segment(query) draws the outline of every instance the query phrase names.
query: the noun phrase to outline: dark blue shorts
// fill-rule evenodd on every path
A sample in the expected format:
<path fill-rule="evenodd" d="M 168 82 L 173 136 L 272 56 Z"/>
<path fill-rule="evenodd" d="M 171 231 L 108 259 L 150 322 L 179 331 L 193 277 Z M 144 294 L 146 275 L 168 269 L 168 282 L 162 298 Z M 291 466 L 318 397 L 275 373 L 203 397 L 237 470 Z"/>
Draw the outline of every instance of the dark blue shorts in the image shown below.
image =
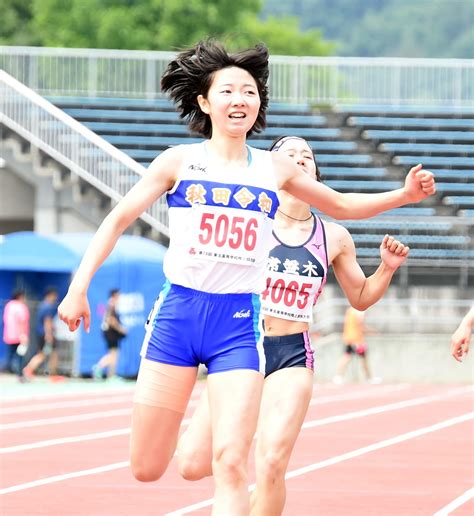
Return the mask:
<path fill-rule="evenodd" d="M 216 294 L 199 291 L 167 283 L 158 298 L 146 324 L 147 331 L 142 348 L 141 356 L 154 361 L 178 366 L 195 367 L 202 363 L 206 365 L 209 374 L 240 369 L 247 369 L 264 372 L 263 335 L 260 319 L 260 307 L 259 296 L 255 294 Z"/>
<path fill-rule="evenodd" d="M 282 336 L 265 336 L 264 340 L 265 366 L 265 377 L 276 371 L 287 368 L 294 367 L 305 367 L 314 370 L 314 351 L 311 346 L 310 336 L 308 332 L 301 333 Z"/>

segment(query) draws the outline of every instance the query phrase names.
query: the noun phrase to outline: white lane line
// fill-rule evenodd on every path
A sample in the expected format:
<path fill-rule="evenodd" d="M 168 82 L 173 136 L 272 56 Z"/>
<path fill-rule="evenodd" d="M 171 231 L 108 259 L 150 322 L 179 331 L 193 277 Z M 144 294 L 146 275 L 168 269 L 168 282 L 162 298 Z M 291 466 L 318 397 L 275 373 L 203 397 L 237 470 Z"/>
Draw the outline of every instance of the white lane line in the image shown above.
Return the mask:
<path fill-rule="evenodd" d="M 127 428 L 117 429 L 109 431 L 100 432 L 69 437 L 65 437 L 40 441 L 32 443 L 1 448 L 0 451 L 0 455 L 19 452 L 27 450 L 31 450 L 50 446 L 74 443 L 99 439 L 114 437 L 122 435 L 126 435 L 130 433 L 130 427 Z"/>
<path fill-rule="evenodd" d="M 411 386 L 404 385 L 396 386 L 387 386 L 382 389 L 378 389 L 374 387 L 370 389 L 361 391 L 353 392 L 346 394 L 338 394 L 330 396 L 321 396 L 319 391 L 315 390 L 315 395 L 310 402 L 310 406 L 314 405 L 325 404 L 337 401 L 364 399 L 375 397 L 380 397 L 392 392 L 398 392 L 409 388 Z"/>
<path fill-rule="evenodd" d="M 39 486 L 45 485 L 70 479 L 85 476 L 97 474 L 123 468 L 127 467 L 129 465 L 129 461 L 125 461 L 89 469 L 49 477 L 26 483 L 13 486 L 6 488 L 0 489 L 0 494 L 6 494 Z"/>
<path fill-rule="evenodd" d="M 132 410 L 130 407 L 125 409 L 120 409 L 108 411 L 94 412 L 76 415 L 49 418 L 24 421 L 14 423 L 0 424 L 0 431 L 22 428 L 27 428 L 50 425 L 81 421 L 85 421 L 94 419 L 119 416 L 131 414 Z"/>
<path fill-rule="evenodd" d="M 60 445 L 108 438 L 129 434 L 132 428 L 128 427 L 113 430 L 80 435 L 76 436 L 57 438 L 8 447 L 0 448 L 0 455 L 13 453 L 47 447 L 56 445 Z M 186 426 L 190 423 L 190 419 L 182 420 L 182 425 Z"/>
<path fill-rule="evenodd" d="M 124 401 L 131 401 L 133 398 L 134 388 L 121 391 L 116 391 L 109 397 L 105 397 L 109 394 L 106 392 L 102 392 L 102 397 L 89 399 L 84 397 L 80 400 L 72 401 L 67 401 L 49 402 L 39 404 L 35 403 L 24 405 L 18 405 L 11 407 L 6 407 L 0 408 L 0 415 L 24 413 L 29 413 L 35 411 L 49 410 L 65 408 L 86 406 L 93 405 L 98 405 L 112 403 L 118 403 Z M 199 387 L 194 389 L 190 399 L 191 399 L 191 403 L 199 397 L 203 390 Z M 83 392 L 82 396 L 88 396 L 91 392 Z"/>
<path fill-rule="evenodd" d="M 8 430 L 12 429 L 25 428 L 55 424 L 67 423 L 77 421 L 83 421 L 93 419 L 95 414 L 97 418 L 120 415 L 125 415 L 131 412 L 131 408 L 127 409 L 119 409 L 112 411 L 99 412 L 59 417 L 55 417 L 0 424 L 0 431 Z M 360 399 L 366 399 L 370 397 L 377 397 L 383 395 L 388 392 L 393 390 L 398 391 L 407 387 L 392 386 L 381 391 L 375 392 L 372 390 L 359 393 L 339 394 L 334 396 L 314 397 L 310 403 L 310 405 L 328 404 L 334 401 L 340 401 Z M 70 402 L 64 405 L 63 402 L 56 402 L 62 404 L 54 408 L 62 408 L 65 406 L 69 407 L 78 406 Z M 79 402 L 81 406 L 94 404 L 87 401 Z M 190 399 L 189 407 L 196 405 L 197 401 Z M 131 398 L 126 397 L 125 401 L 131 400 Z M 22 408 L 22 412 L 27 410 Z"/>
<path fill-rule="evenodd" d="M 388 404 L 357 411 L 305 422 L 302 429 L 310 428 L 373 415 L 381 413 L 429 403 L 473 391 L 474 387 L 468 386 L 449 391 L 440 395 L 426 396 L 400 402 Z M 112 437 L 120 435 L 124 435 L 130 432 L 130 428 L 124 428 L 111 431 L 87 434 L 63 438 L 59 438 L 41 441 L 8 447 L 0 448 L 0 455 L 57 445 L 68 444 L 75 442 L 87 441 Z M 188 418 L 186 422 L 191 421 Z"/>
<path fill-rule="evenodd" d="M 474 487 L 469 489 L 464 493 L 444 507 L 435 513 L 434 516 L 447 516 L 462 505 L 467 502 L 474 497 Z"/>
<path fill-rule="evenodd" d="M 1 405 L 12 404 L 17 404 L 21 402 L 30 403 L 33 407 L 33 403 L 42 400 L 49 400 L 52 398 L 58 398 L 62 399 L 66 398 L 90 396 L 99 396 L 123 394 L 127 392 L 133 392 L 136 383 L 130 383 L 130 386 L 124 386 L 121 388 L 110 389 L 102 388 L 93 389 L 89 390 L 85 389 L 81 391 L 67 392 L 59 392 L 53 391 L 49 393 L 32 395 L 24 393 L 20 396 L 9 396 L 2 392 L 2 398 Z"/>
<path fill-rule="evenodd" d="M 386 405 L 381 405 L 367 409 L 347 413 L 320 419 L 315 419 L 305 422 L 302 427 L 303 429 L 332 424 L 382 413 L 425 404 L 473 391 L 474 387 L 469 386 L 451 390 L 445 393 L 431 396 L 424 396 Z M 12 446 L 0 448 L 0 455 L 25 451 L 48 447 L 85 441 L 91 441 L 95 439 L 105 439 L 130 433 L 130 428 L 122 428 L 115 430 L 86 434 L 69 437 L 62 437 Z M 191 419 L 184 419 L 181 425 L 187 425 Z"/>
<path fill-rule="evenodd" d="M 133 398 L 131 392 L 129 395 L 110 398 L 88 399 L 84 399 L 72 401 L 64 401 L 51 403 L 39 404 L 28 406 L 11 407 L 0 410 L 0 415 L 27 413 L 39 411 L 43 411 L 66 408 L 87 407 L 94 405 L 114 404 L 115 403 L 131 402 Z"/>
<path fill-rule="evenodd" d="M 467 386 L 442 394 L 421 397 L 370 408 L 329 417 L 305 422 L 302 427 L 303 429 L 312 428 L 324 425 L 368 416 L 382 413 L 429 403 L 451 397 L 468 393 L 473 391 L 474 387 L 470 386 Z"/>
<path fill-rule="evenodd" d="M 293 478 L 358 457 L 374 451 L 382 449 L 439 430 L 474 419 L 474 411 L 466 414 L 456 417 L 425 427 L 390 438 L 340 455 L 288 472 L 285 476 L 286 480 Z M 181 516 L 212 505 L 214 500 L 213 498 L 190 505 L 166 514 L 166 516 Z M 249 491 L 255 490 L 255 483 L 249 486 Z"/>

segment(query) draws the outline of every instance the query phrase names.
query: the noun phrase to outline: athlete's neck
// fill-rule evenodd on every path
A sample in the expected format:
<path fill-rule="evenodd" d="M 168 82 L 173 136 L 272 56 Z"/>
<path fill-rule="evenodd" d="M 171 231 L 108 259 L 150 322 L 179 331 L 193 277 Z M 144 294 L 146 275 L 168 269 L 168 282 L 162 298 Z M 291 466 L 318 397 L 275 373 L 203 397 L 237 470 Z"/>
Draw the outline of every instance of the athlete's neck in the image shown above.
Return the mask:
<path fill-rule="evenodd" d="M 277 212 L 278 218 L 282 220 L 285 224 L 289 225 L 294 223 L 297 224 L 308 221 L 312 218 L 311 209 L 310 205 L 305 203 L 281 190 L 280 194 L 281 196 L 281 202 Z"/>
<path fill-rule="evenodd" d="M 213 137 L 205 142 L 205 148 L 210 160 L 223 164 L 233 165 L 244 167 L 248 166 L 248 155 L 249 151 L 246 142 L 245 138 L 241 139 L 234 139 L 232 140 L 215 137 Z"/>

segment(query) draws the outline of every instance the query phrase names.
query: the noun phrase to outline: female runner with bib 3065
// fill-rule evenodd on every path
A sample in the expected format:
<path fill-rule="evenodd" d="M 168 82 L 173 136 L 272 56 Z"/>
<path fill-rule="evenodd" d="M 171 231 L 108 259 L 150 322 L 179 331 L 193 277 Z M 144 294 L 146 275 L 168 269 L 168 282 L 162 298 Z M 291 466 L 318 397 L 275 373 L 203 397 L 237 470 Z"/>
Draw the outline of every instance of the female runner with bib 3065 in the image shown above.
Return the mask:
<path fill-rule="evenodd" d="M 169 207 L 170 244 L 164 262 L 164 271 L 168 280 L 149 318 L 134 401 L 131 437 L 131 469 L 136 478 L 142 481 L 156 480 L 162 476 L 175 450 L 179 428 L 195 381 L 198 365 L 205 362 L 209 371 L 209 397 L 212 419 L 215 494 L 214 513 L 227 515 L 248 513 L 247 457 L 257 421 L 262 385 L 262 335 L 259 323 L 259 296 L 270 244 L 272 225 L 278 204 L 277 191 L 282 188 L 336 218 L 363 218 L 408 203 L 420 201 L 435 192 L 433 175 L 416 166 L 407 176 L 404 188 L 380 194 L 342 194 L 313 181 L 286 157 L 246 146 L 246 135 L 264 129 L 267 104 L 268 52 L 263 45 L 230 55 L 219 43 L 205 42 L 178 54 L 169 64 L 161 80 L 162 90 L 168 92 L 192 130 L 208 138 L 202 144 L 177 146 L 166 150 L 153 161 L 148 171 L 107 216 L 92 239 L 59 310 L 60 317 L 75 331 L 83 317 L 86 331 L 91 321 L 86 291 L 94 273 L 111 252 L 118 238 L 135 219 L 165 192 Z"/>
<path fill-rule="evenodd" d="M 385 236 L 380 247 L 382 261 L 376 272 L 367 279 L 357 262 L 354 243 L 348 231 L 342 225 L 324 221 L 312 213 L 309 205 L 283 191 L 275 219 L 267 268 L 265 288 L 261 296 L 261 311 L 264 316 L 264 336 L 265 377 L 257 433 L 256 458 L 257 485 L 252 497 L 252 515 L 277 515 L 283 512 L 286 493 L 284 477 L 291 454 L 309 405 L 313 390 L 314 360 L 308 330 L 313 318 L 313 308 L 326 281 L 328 267 L 332 265 L 336 278 L 352 305 L 359 309 L 365 309 L 378 301 L 387 289 L 394 273 L 407 257 L 409 249 L 393 237 Z M 178 457 L 181 475 L 190 480 L 196 480 L 212 474 L 211 461 L 211 430 L 207 399 L 204 395 L 187 430 L 180 440 L 178 447 Z M 320 180 L 320 175 L 311 149 L 304 139 L 289 136 L 281 138 L 274 143 L 270 150 L 289 156 L 310 178 Z"/>

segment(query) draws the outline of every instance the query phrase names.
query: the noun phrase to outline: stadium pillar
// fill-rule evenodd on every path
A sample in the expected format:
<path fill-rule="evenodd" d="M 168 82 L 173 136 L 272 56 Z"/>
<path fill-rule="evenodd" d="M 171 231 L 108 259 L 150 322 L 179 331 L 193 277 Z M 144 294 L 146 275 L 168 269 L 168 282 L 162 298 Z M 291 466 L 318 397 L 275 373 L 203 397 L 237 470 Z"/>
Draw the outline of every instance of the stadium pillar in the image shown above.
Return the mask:
<path fill-rule="evenodd" d="M 42 177 L 38 182 L 36 190 L 34 222 L 34 230 L 42 234 L 53 234 L 58 232 L 60 228 L 58 226 L 59 215 L 58 211 L 59 207 L 57 199 L 57 192 L 53 189 L 51 179 L 48 177 Z"/>

